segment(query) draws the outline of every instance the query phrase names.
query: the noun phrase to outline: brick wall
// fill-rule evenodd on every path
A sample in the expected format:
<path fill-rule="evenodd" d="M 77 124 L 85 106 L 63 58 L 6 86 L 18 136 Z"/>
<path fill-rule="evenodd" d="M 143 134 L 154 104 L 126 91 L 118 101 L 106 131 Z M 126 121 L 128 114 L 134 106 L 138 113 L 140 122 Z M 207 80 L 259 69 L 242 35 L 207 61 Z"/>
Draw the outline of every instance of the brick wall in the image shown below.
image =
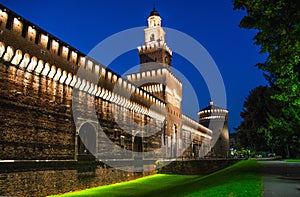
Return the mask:
<path fill-rule="evenodd" d="M 0 159 L 5 160 L 12 159 L 16 160 L 49 159 L 74 159 L 75 141 L 75 130 L 73 121 L 71 115 L 71 89 L 52 80 L 40 76 L 36 76 L 10 66 L 0 63 L 0 103 L 1 107 L 0 120 Z"/>
<path fill-rule="evenodd" d="M 200 160 L 180 161 L 174 161 L 169 164 L 165 166 L 164 166 L 158 170 L 158 173 L 165 174 L 174 174 L 195 175 L 202 175 L 209 174 L 229 166 L 241 160 L 231 159 L 203 159 L 205 160 Z M 163 165 L 163 161 L 161 163 L 157 165 Z"/>
<path fill-rule="evenodd" d="M 6 164 L 0 163 L 0 196 L 43 196 L 66 193 L 66 192 L 82 190 L 88 188 L 131 180 L 150 174 L 155 172 L 146 173 L 148 174 L 127 172 L 107 167 L 100 163 L 85 163 L 71 162 L 58 163 L 60 162 L 52 162 L 48 163 L 42 162 L 37 163 L 33 162 L 7 163 Z"/>

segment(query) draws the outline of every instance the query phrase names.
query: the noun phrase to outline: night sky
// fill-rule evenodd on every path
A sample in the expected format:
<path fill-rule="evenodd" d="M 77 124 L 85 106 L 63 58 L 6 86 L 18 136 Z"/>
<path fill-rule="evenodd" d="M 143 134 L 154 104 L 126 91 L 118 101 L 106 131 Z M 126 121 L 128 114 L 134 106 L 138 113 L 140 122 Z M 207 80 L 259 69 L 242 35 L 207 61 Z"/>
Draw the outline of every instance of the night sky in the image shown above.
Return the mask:
<path fill-rule="evenodd" d="M 233 10 L 233 3 L 229 0 L 188 0 L 182 1 L 160 0 L 156 0 L 156 10 L 158 10 L 162 18 L 162 26 L 167 27 L 181 31 L 192 37 L 205 47 L 217 65 L 223 78 L 226 90 L 227 100 L 227 108 L 229 111 L 229 128 L 231 133 L 239 124 L 241 120 L 239 115 L 243 107 L 243 103 L 250 90 L 257 86 L 267 84 L 261 73 L 254 65 L 259 62 L 264 62 L 265 56 L 259 54 L 260 48 L 254 45 L 253 37 L 256 32 L 252 30 L 241 29 L 237 26 L 245 13 Z M 48 1 L 32 0 L 28 1 L 20 0 L 0 0 L 2 4 L 65 42 L 76 48 L 83 53 L 87 54 L 101 41 L 114 34 L 127 29 L 147 25 L 147 18 L 150 12 L 153 8 L 153 0 L 116 0 L 102 1 L 96 0 L 74 1 L 54 0 Z M 183 112 L 196 120 L 199 109 L 206 107 L 211 100 L 208 89 L 205 82 L 201 76 L 188 61 L 178 54 L 174 53 L 172 66 L 183 74 L 193 86 L 198 98 L 199 106 L 196 106 L 185 97 L 182 103 L 183 107 Z M 137 49 L 124 54 L 107 66 L 116 72 L 122 74 L 129 69 L 139 63 Z M 141 45 L 145 42 L 141 39 L 140 43 Z M 166 38 L 168 43 L 168 34 Z"/>

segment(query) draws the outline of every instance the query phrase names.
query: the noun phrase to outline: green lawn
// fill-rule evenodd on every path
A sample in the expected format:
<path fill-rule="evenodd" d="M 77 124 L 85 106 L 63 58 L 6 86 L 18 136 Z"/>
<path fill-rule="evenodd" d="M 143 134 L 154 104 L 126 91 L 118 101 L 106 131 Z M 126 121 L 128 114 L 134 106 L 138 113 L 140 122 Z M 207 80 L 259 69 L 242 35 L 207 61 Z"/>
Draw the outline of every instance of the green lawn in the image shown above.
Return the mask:
<path fill-rule="evenodd" d="M 172 175 L 166 175 L 162 174 L 150 176 L 127 182 L 94 188 L 77 192 L 65 194 L 61 196 L 110 196 L 110 197 L 117 196 L 185 196 L 243 196 L 247 197 L 252 196 L 254 197 L 261 196 L 262 186 L 262 181 L 260 172 L 261 166 L 254 160 L 248 160 L 246 161 L 242 161 L 218 172 L 205 176 Z"/>
<path fill-rule="evenodd" d="M 300 159 L 287 159 L 284 161 L 289 162 L 300 162 Z"/>

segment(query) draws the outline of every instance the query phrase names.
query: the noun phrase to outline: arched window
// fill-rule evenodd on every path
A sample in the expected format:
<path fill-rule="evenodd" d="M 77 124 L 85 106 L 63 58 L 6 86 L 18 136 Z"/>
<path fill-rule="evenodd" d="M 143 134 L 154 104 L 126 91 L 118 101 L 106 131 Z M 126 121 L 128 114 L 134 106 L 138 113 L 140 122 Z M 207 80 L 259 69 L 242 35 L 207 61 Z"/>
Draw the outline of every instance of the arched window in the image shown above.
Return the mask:
<path fill-rule="evenodd" d="M 77 142 L 78 146 L 77 145 L 78 151 L 78 156 L 79 161 L 81 159 L 87 160 L 88 159 L 95 159 L 94 155 L 96 154 L 96 132 L 94 126 L 89 123 L 84 123 L 80 128 Z"/>
<path fill-rule="evenodd" d="M 133 151 L 136 152 L 143 152 L 143 142 L 142 137 L 138 134 L 136 134 L 134 138 L 134 142 L 132 143 L 134 143 L 133 147 Z"/>
<path fill-rule="evenodd" d="M 151 34 L 150 39 L 150 41 L 155 41 L 155 35 L 153 34 Z"/>
<path fill-rule="evenodd" d="M 177 157 L 177 127 L 174 123 L 173 128 L 173 136 L 172 151 L 172 155 L 173 157 Z"/>

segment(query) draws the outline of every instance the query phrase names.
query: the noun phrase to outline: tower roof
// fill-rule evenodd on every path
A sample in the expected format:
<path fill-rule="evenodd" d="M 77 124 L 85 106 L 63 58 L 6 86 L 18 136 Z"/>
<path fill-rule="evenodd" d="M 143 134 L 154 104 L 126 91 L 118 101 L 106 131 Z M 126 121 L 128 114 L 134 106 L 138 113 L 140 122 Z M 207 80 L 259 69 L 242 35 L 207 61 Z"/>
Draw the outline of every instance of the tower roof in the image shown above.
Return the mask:
<path fill-rule="evenodd" d="M 154 8 L 151 12 L 149 16 L 149 17 L 152 16 L 160 16 L 160 15 L 156 9 Z"/>
<path fill-rule="evenodd" d="M 209 106 L 206 107 L 200 110 L 200 113 L 202 111 L 214 109 L 223 109 L 224 111 L 224 109 L 215 105 L 213 101 L 211 101 Z"/>

